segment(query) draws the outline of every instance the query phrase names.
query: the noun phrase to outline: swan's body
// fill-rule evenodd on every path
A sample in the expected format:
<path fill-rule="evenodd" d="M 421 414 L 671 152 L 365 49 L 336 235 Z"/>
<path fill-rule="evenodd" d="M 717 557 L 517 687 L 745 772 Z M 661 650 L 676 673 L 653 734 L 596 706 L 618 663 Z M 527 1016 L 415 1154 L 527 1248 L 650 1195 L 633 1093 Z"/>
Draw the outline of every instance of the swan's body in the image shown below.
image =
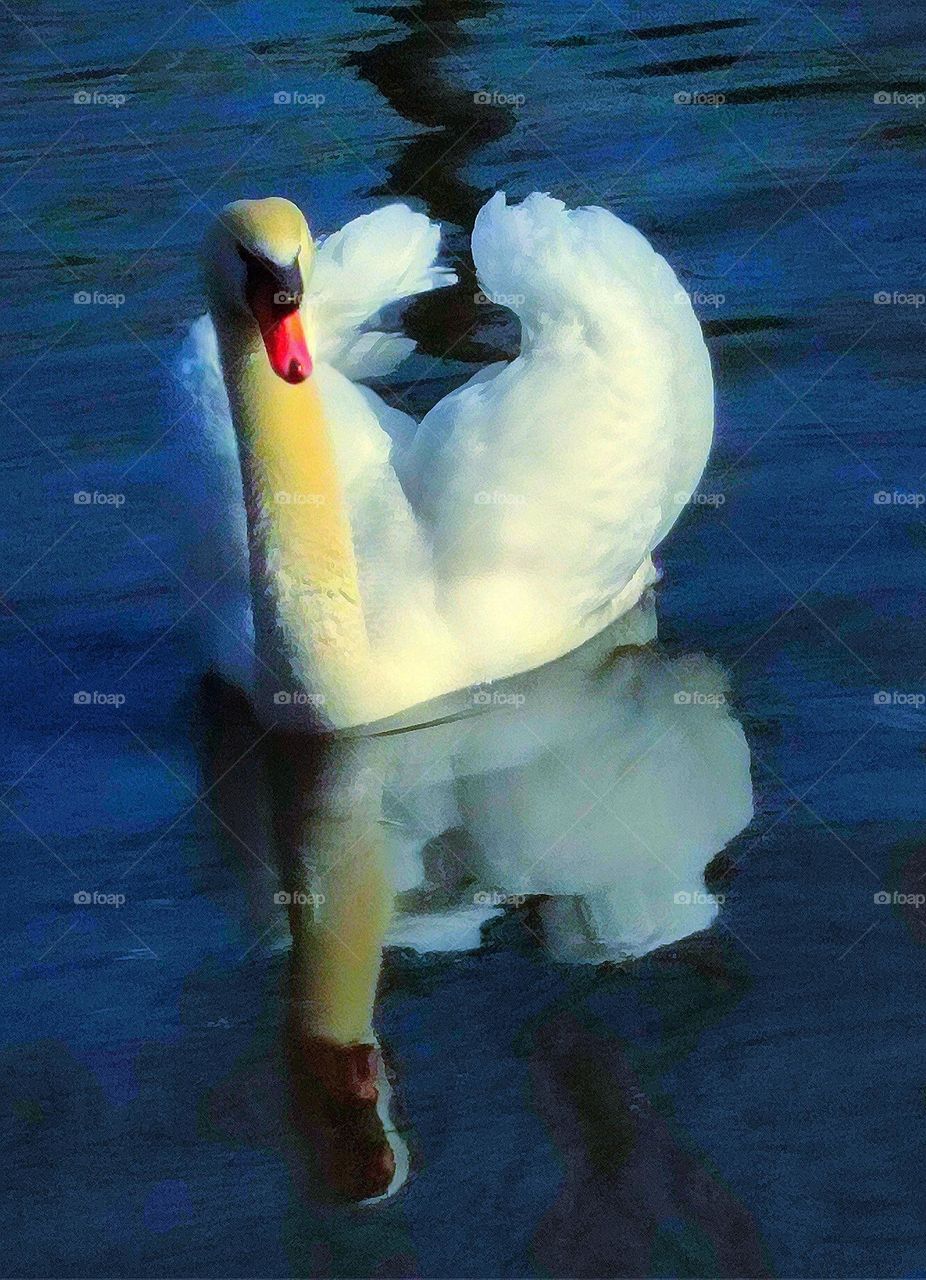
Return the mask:
<path fill-rule="evenodd" d="M 650 554 L 677 518 L 703 470 L 712 434 L 712 385 L 708 357 L 697 320 L 671 269 L 638 232 L 602 209 L 568 212 L 560 202 L 538 194 L 512 209 L 499 194 L 481 211 L 474 230 L 472 253 L 488 296 L 509 301 L 522 322 L 522 353 L 510 364 L 490 366 L 435 406 L 419 426 L 353 379 L 382 373 L 409 352 L 409 340 L 364 332 L 386 303 L 451 281 L 435 264 L 439 232 L 424 216 L 395 205 L 358 219 L 320 245 L 300 309 L 315 367 L 309 379 L 294 386 L 273 374 L 254 325 L 243 325 L 213 286 L 212 315 L 193 326 L 186 371 L 206 406 L 213 466 L 224 462 L 217 535 L 205 542 L 204 585 L 227 572 L 206 603 L 217 615 L 213 661 L 273 712 L 341 728 L 376 721 L 450 691 L 529 669 L 558 657 L 633 609 L 656 576 Z M 304 220 L 286 201 L 239 204 L 285 206 L 282 235 L 310 252 Z M 249 511 L 251 583 L 247 580 L 245 508 Z M 229 370 L 230 413 L 218 364 Z"/>
<path fill-rule="evenodd" d="M 183 355 L 183 376 L 203 408 L 201 436 L 183 438 L 184 456 L 174 461 L 191 534 L 209 664 L 248 692 L 265 723 L 310 728 L 385 727 L 471 713 L 442 730 L 374 739 L 358 755 L 383 783 L 384 838 L 398 889 L 422 884 L 422 847 L 452 829 L 467 842 L 480 886 L 516 892 L 585 895 L 593 954 L 637 954 L 708 925 L 718 906 L 703 896 L 703 866 L 751 814 L 748 754 L 742 732 L 723 707 L 723 682 L 714 668 L 630 656 L 619 666 L 599 661 L 614 645 L 640 645 L 655 637 L 652 553 L 692 494 L 709 451 L 713 419 L 712 372 L 698 322 L 672 270 L 637 231 L 602 209 L 569 210 L 541 194 L 511 208 L 499 194 L 481 211 L 473 233 L 473 257 L 486 294 L 513 307 L 522 322 L 522 351 L 512 363 L 491 366 L 439 402 L 418 425 L 357 381 L 386 373 L 413 348 L 408 339 L 375 332 L 375 316 L 391 302 L 453 281 L 436 263 L 438 228 L 399 204 L 358 219 L 315 247 L 299 211 L 284 201 L 240 202 L 227 210 L 206 249 L 212 318 L 195 321 Z M 264 348 L 236 275 L 236 238 L 275 270 L 301 263 L 306 291 L 292 320 L 296 345 Z M 423 914 L 392 938 L 425 948 L 472 945 L 494 907 L 475 904 L 427 926 Z M 533 693 L 527 716 L 508 715 L 510 679 L 521 673 Z M 291 382 L 283 376 L 310 354 L 312 376 Z M 693 705 L 672 701 L 673 688 L 701 690 Z M 501 718 L 475 716 L 498 693 Z M 562 684 L 553 660 L 575 650 Z M 350 807 L 349 775 L 331 791 Z"/>

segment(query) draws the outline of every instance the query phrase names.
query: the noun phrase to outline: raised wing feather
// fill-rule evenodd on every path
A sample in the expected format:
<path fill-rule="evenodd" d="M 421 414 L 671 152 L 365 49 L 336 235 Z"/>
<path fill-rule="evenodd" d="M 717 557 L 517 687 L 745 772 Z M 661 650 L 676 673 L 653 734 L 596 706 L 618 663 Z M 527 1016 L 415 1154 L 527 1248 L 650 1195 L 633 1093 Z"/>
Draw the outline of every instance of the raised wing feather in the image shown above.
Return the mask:
<path fill-rule="evenodd" d="M 318 356 L 352 379 L 381 376 L 410 354 L 415 342 L 401 335 L 384 333 L 369 327 L 376 317 L 389 303 L 456 282 L 453 272 L 435 264 L 440 242 L 440 226 L 402 204 L 392 204 L 357 218 L 320 242 L 306 300 L 317 334 Z"/>
<path fill-rule="evenodd" d="M 480 212 L 473 234 L 473 253 L 481 284 L 488 296 L 516 311 L 522 323 L 522 353 L 513 363 L 487 369 L 433 408 L 400 463 L 403 481 L 431 538 L 441 606 L 453 630 L 488 665 L 505 653 L 505 669 L 513 671 L 564 652 L 632 605 L 654 576 L 650 553 L 672 526 L 700 477 L 712 436 L 713 398 L 709 359 L 697 319 L 672 270 L 640 233 L 601 208 L 568 211 L 562 202 L 538 194 L 511 208 L 500 192 Z"/>

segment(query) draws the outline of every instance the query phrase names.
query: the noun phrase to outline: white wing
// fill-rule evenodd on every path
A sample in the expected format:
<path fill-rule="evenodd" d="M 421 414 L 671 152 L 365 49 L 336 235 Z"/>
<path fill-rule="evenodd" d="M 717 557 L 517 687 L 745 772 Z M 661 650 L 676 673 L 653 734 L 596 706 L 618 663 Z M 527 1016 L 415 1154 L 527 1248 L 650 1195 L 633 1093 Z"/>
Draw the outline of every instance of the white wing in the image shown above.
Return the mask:
<path fill-rule="evenodd" d="M 502 666 L 501 675 L 559 655 L 631 607 L 655 575 L 649 554 L 671 527 L 697 482 L 709 451 L 713 419 L 712 379 L 706 347 L 693 309 L 670 267 L 637 231 L 601 208 L 567 211 L 562 202 L 538 193 L 512 208 L 500 192 L 479 212 L 471 244 L 480 282 L 487 295 L 517 312 L 522 324 L 522 353 L 512 364 L 491 366 L 439 403 L 424 419 L 410 448 L 397 461 L 402 481 L 432 541 L 441 610 L 478 665 Z"/>
<path fill-rule="evenodd" d="M 440 242 L 440 226 L 402 204 L 392 204 L 358 218 L 320 242 L 306 300 L 317 338 L 317 355 L 351 379 L 382 376 L 412 352 L 415 344 L 410 338 L 366 329 L 383 308 L 403 298 L 455 283 L 455 274 L 435 264 Z"/>

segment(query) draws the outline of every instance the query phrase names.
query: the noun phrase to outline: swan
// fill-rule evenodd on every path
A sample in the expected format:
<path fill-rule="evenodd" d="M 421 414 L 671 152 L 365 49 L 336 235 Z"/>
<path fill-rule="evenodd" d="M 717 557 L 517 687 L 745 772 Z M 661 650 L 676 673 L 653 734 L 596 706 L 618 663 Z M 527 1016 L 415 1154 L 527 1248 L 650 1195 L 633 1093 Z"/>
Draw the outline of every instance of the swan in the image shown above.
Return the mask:
<path fill-rule="evenodd" d="M 513 206 L 499 192 L 478 213 L 471 248 L 481 289 L 521 320 L 520 354 L 481 370 L 416 422 L 363 384 L 394 369 L 415 344 L 376 323 L 388 305 L 455 281 L 438 262 L 440 227 L 400 203 L 380 208 L 316 243 L 298 206 L 278 197 L 234 201 L 213 222 L 202 246 L 209 314 L 193 323 L 180 370 L 201 411 L 202 430 L 182 433 L 187 452 L 172 465 L 188 518 L 208 664 L 246 695 L 268 741 L 266 779 L 291 939 L 286 1028 L 297 1124 L 314 1149 L 326 1181 L 349 1199 L 368 1203 L 395 1192 L 409 1169 L 408 1151 L 389 1109 L 388 1075 L 372 1023 L 383 945 L 400 943 L 422 951 L 470 949 L 515 897 L 553 901 L 543 932 L 557 959 L 592 962 L 636 956 L 710 925 L 719 902 L 704 890 L 704 865 L 752 816 L 748 747 L 726 706 L 723 673 L 703 658 L 667 660 L 647 643 L 656 637 L 653 555 L 698 483 L 713 437 L 713 388 L 707 350 L 694 312 L 672 269 L 639 232 L 601 208 L 572 209 L 540 192 Z"/>
<path fill-rule="evenodd" d="M 415 347 L 410 339 L 378 328 L 377 317 L 391 303 L 454 283 L 454 274 L 438 264 L 440 228 L 401 203 L 379 208 L 316 243 L 298 206 L 279 197 L 238 200 L 224 208 L 206 235 L 203 252 L 209 313 L 193 323 L 181 357 L 181 375 L 201 410 L 202 430 L 186 434 L 187 455 L 177 469 L 194 519 L 194 565 L 205 611 L 204 640 L 212 667 L 245 690 L 267 723 L 341 731 L 386 724 L 453 694 L 539 668 L 606 632 L 613 643 L 636 644 L 654 638 L 653 555 L 695 489 L 711 447 L 714 385 L 700 324 L 674 272 L 640 232 L 601 207 L 570 210 L 559 200 L 538 192 L 513 205 L 499 192 L 482 208 L 473 227 L 472 251 L 481 290 L 517 313 L 522 347 L 514 361 L 491 364 L 443 398 L 417 423 L 363 384 L 394 369 Z"/>
<path fill-rule="evenodd" d="M 195 399 L 197 430 L 173 432 L 169 465 L 188 560 L 184 580 L 195 584 L 202 662 L 245 693 L 262 725 L 354 739 L 325 801 L 346 814 L 374 781 L 384 857 L 399 906 L 385 940 L 422 951 L 471 949 L 500 907 L 490 891 L 582 898 L 585 925 L 551 949 L 572 958 L 634 957 L 710 926 L 719 904 L 704 892 L 703 867 L 753 816 L 748 746 L 727 705 L 724 675 L 704 657 L 665 660 L 651 649 L 657 634 L 653 553 L 694 491 L 712 443 L 714 387 L 699 322 L 671 267 L 634 228 L 601 208 L 572 209 L 542 193 L 511 206 L 499 192 L 477 216 L 471 244 L 481 289 L 521 319 L 521 349 L 514 361 L 491 364 L 439 401 L 418 424 L 363 384 L 394 369 L 415 347 L 407 336 L 383 331 L 376 318 L 392 303 L 455 281 L 438 262 L 440 228 L 400 203 L 379 208 L 316 243 L 299 208 L 280 198 L 235 201 L 221 212 L 203 243 L 209 314 L 194 320 L 180 353 L 179 377 Z M 456 865 L 477 875 L 478 899 L 464 877 L 448 897 L 446 875 L 425 867 L 429 842 L 448 846 L 448 831 L 466 845 Z M 586 778 L 608 800 L 590 809 Z"/>

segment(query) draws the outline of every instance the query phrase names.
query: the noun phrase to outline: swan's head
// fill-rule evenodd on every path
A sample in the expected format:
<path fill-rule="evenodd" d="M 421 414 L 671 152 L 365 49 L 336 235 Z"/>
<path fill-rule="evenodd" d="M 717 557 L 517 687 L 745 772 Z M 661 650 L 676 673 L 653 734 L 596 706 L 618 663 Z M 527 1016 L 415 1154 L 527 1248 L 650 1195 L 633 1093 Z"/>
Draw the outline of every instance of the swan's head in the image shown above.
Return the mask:
<path fill-rule="evenodd" d="M 303 381 L 313 371 L 300 311 L 315 252 L 306 220 L 296 205 L 280 197 L 238 200 L 224 207 L 205 237 L 203 252 L 207 286 L 212 312 L 234 324 L 258 328 L 270 363 L 277 375 L 291 384 Z"/>

